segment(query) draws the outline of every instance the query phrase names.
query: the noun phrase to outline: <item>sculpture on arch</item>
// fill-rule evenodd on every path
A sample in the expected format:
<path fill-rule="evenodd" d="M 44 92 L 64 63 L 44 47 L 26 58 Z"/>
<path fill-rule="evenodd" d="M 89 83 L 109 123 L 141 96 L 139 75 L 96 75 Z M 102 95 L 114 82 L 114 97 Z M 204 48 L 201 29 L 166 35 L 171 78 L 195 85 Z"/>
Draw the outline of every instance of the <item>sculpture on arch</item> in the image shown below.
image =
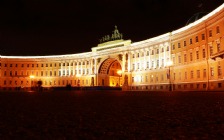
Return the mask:
<path fill-rule="evenodd" d="M 116 40 L 123 39 L 123 34 L 119 32 L 119 29 L 118 31 L 116 24 L 115 27 L 114 32 L 113 30 L 111 37 L 110 35 L 106 35 L 100 39 L 99 38 L 100 43 L 104 43 L 104 42 Z"/>

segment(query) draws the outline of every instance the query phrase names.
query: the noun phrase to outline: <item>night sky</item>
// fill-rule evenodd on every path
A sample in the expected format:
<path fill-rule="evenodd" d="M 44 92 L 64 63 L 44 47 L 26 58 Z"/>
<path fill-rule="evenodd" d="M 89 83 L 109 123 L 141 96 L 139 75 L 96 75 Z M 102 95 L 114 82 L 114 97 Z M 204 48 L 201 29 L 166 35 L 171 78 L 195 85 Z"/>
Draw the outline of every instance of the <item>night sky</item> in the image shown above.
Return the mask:
<path fill-rule="evenodd" d="M 224 0 L 87 0 L 8 0 L 0 0 L 0 55 L 46 55 L 67 54 L 71 54 L 91 51 L 91 48 L 97 46 L 100 38 L 106 35 L 111 35 L 115 25 L 117 25 L 120 32 L 123 33 L 124 39 L 130 39 L 134 42 L 143 40 L 175 30 L 186 25 L 187 21 L 195 14 L 199 12 L 210 12 L 222 4 Z"/>

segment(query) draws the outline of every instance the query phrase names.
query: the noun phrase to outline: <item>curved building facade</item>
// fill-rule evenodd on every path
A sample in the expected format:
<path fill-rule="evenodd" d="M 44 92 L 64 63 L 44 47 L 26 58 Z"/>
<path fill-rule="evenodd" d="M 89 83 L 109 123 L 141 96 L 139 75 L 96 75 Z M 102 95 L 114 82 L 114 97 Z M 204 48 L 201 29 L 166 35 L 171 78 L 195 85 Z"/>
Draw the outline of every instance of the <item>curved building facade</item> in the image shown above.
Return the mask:
<path fill-rule="evenodd" d="M 142 41 L 133 43 L 129 40 L 123 40 L 122 35 L 116 28 L 111 36 L 106 36 L 102 38 L 97 46 L 92 48 L 91 52 L 63 55 L 37 56 L 0 56 L 0 89 L 4 90 L 20 88 L 27 89 L 37 86 L 38 81 L 42 81 L 43 88 L 62 87 L 69 85 L 76 87 L 103 86 L 117 87 L 121 86 L 123 90 L 211 90 L 224 90 L 224 31 L 224 3 L 215 10 L 196 21 L 182 28 L 159 36 Z"/>

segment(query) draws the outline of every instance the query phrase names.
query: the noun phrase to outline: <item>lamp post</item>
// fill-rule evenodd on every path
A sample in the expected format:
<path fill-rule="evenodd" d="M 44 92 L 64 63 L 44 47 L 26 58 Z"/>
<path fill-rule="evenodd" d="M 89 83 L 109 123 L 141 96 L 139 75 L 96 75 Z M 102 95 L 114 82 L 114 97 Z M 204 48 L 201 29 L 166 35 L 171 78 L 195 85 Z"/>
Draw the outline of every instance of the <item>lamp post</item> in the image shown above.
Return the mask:
<path fill-rule="evenodd" d="M 122 75 L 122 70 L 118 70 L 117 73 L 119 76 L 119 87 L 120 85 L 120 78 Z"/>
<path fill-rule="evenodd" d="M 171 73 L 170 68 L 173 64 L 173 62 L 172 61 L 168 61 L 167 63 L 168 69 L 169 67 L 167 74 L 167 78 L 169 78 L 169 91 L 172 91 L 172 87 L 171 78 Z"/>

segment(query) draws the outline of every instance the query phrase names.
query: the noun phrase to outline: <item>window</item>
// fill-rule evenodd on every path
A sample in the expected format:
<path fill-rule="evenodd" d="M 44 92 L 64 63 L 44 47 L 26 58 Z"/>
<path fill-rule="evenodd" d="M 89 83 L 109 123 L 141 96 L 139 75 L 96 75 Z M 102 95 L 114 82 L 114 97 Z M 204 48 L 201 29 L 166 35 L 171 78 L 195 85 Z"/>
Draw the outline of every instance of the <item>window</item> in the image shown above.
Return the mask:
<path fill-rule="evenodd" d="M 181 80 L 181 72 L 179 72 L 179 80 Z"/>
<path fill-rule="evenodd" d="M 173 79 L 174 81 L 176 77 L 176 73 L 173 73 Z"/>
<path fill-rule="evenodd" d="M 152 50 L 151 55 L 154 55 L 154 50 Z"/>
<path fill-rule="evenodd" d="M 181 44 L 179 42 L 178 44 L 178 48 L 181 48 Z"/>
<path fill-rule="evenodd" d="M 222 74 L 222 70 L 220 64 L 218 67 L 218 76 L 221 76 Z"/>
<path fill-rule="evenodd" d="M 206 53 L 204 48 L 202 51 L 203 51 L 202 54 L 204 59 L 206 57 Z"/>
<path fill-rule="evenodd" d="M 159 54 L 159 49 L 157 49 L 157 54 Z"/>
<path fill-rule="evenodd" d="M 196 59 L 199 59 L 199 51 L 196 51 Z"/>
<path fill-rule="evenodd" d="M 69 66 L 69 63 L 67 63 L 67 66 Z"/>
<path fill-rule="evenodd" d="M 29 67 L 29 64 L 27 64 L 27 67 Z"/>
<path fill-rule="evenodd" d="M 167 46 L 167 51 L 169 51 L 169 46 Z"/>
<path fill-rule="evenodd" d="M 159 67 L 159 60 L 157 60 L 157 67 Z"/>
<path fill-rule="evenodd" d="M 196 36 L 195 39 L 196 42 L 198 42 L 198 36 Z"/>
<path fill-rule="evenodd" d="M 132 67 L 134 71 L 135 69 L 135 64 L 132 64 Z"/>
<path fill-rule="evenodd" d="M 10 64 L 10 67 L 12 67 L 12 64 Z"/>
<path fill-rule="evenodd" d="M 193 79 L 193 71 L 191 71 L 191 79 Z"/>
<path fill-rule="evenodd" d="M 202 40 L 205 40 L 205 34 L 202 34 Z"/>
<path fill-rule="evenodd" d="M 188 55 L 184 54 L 184 62 L 187 62 L 187 56 Z"/>
<path fill-rule="evenodd" d="M 214 68 L 212 66 L 210 69 L 211 76 L 214 76 Z"/>
<path fill-rule="evenodd" d="M 147 51 L 147 56 L 149 56 L 149 51 Z"/>
<path fill-rule="evenodd" d="M 220 52 L 221 49 L 220 44 L 221 43 L 217 43 L 217 52 Z"/>
<path fill-rule="evenodd" d="M 46 64 L 46 67 L 48 67 L 48 64 Z"/>
<path fill-rule="evenodd" d="M 172 60 L 173 60 L 173 64 L 175 64 L 175 57 L 173 57 Z"/>
<path fill-rule="evenodd" d="M 210 56 L 213 55 L 213 47 L 214 46 L 210 45 Z"/>
<path fill-rule="evenodd" d="M 206 78 L 206 69 L 203 69 L 203 78 Z"/>
<path fill-rule="evenodd" d="M 181 63 L 181 56 L 178 56 L 178 62 Z"/>
<path fill-rule="evenodd" d="M 41 63 L 41 67 L 44 67 L 43 63 L 42 65 Z"/>
<path fill-rule="evenodd" d="M 197 70 L 197 78 L 200 78 L 200 70 Z"/>
<path fill-rule="evenodd" d="M 163 68 L 164 64 L 164 59 L 162 59 L 162 65 L 161 65 Z"/>
<path fill-rule="evenodd" d="M 135 58 L 135 54 L 134 55 L 133 53 L 132 58 Z"/>
<path fill-rule="evenodd" d="M 52 67 L 52 64 L 50 64 L 50 67 Z"/>
<path fill-rule="evenodd" d="M 32 67 L 34 67 L 34 64 L 32 64 Z"/>
<path fill-rule="evenodd" d="M 43 71 L 41 71 L 41 76 L 43 76 Z"/>
<path fill-rule="evenodd" d="M 147 60 L 147 68 L 149 68 L 149 62 Z"/>
<path fill-rule="evenodd" d="M 220 33 L 220 29 L 218 25 L 216 28 L 216 32 L 217 34 Z"/>
<path fill-rule="evenodd" d="M 175 44 L 173 44 L 172 49 L 173 51 L 175 48 Z"/>
<path fill-rule="evenodd" d="M 212 37 L 212 30 L 209 30 L 209 37 Z"/>
<path fill-rule="evenodd" d="M 21 67 L 24 67 L 24 64 L 22 64 Z"/>
<path fill-rule="evenodd" d="M 38 67 L 38 64 L 35 66 Z"/>
<path fill-rule="evenodd" d="M 190 54 L 190 61 L 193 61 L 193 56 L 191 51 Z"/>
<path fill-rule="evenodd" d="M 164 48 L 163 49 L 162 47 L 161 52 L 164 52 Z"/>
<path fill-rule="evenodd" d="M 151 66 L 153 69 L 154 65 L 154 61 L 153 60 Z"/>
<path fill-rule="evenodd" d="M 185 79 L 187 79 L 187 72 L 185 72 Z"/>
<path fill-rule="evenodd" d="M 186 41 L 184 41 L 184 47 L 186 47 Z"/>
<path fill-rule="evenodd" d="M 137 58 L 139 58 L 139 53 L 137 53 Z"/>
<path fill-rule="evenodd" d="M 148 82 L 148 76 L 146 74 L 145 78 L 145 82 Z"/>
<path fill-rule="evenodd" d="M 193 43 L 191 38 L 190 40 L 190 44 L 192 44 Z"/>
<path fill-rule="evenodd" d="M 141 68 L 140 67 L 138 62 L 137 65 L 137 69 Z"/>

